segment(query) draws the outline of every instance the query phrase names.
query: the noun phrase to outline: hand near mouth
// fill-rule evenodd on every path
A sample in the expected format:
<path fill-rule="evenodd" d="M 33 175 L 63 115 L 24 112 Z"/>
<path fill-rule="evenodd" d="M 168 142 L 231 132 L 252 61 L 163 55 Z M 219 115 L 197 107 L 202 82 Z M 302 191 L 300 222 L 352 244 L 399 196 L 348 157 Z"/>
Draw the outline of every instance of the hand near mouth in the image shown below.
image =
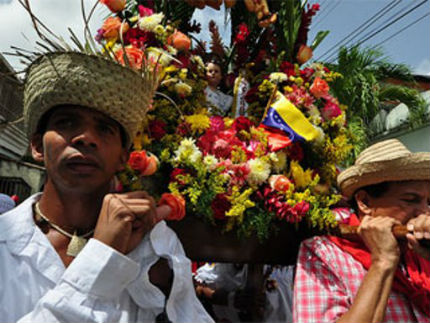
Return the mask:
<path fill-rule="evenodd" d="M 137 191 L 121 194 L 109 194 L 105 196 L 97 224 L 95 229 L 94 238 L 97 239 L 124 254 L 128 253 L 135 249 L 141 241 L 147 232 L 151 230 L 156 223 L 166 218 L 170 212 L 170 207 L 164 205 L 156 208 L 154 199 L 148 193 L 141 191 Z"/>

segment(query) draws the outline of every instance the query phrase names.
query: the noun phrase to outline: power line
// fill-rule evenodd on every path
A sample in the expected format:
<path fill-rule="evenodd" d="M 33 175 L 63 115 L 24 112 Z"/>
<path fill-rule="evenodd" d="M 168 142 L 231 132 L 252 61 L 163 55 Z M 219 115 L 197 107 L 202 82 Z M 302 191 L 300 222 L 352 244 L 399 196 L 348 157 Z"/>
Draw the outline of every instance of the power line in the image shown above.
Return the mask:
<path fill-rule="evenodd" d="M 336 1 L 330 2 L 330 3 L 326 11 L 327 11 L 326 14 L 316 21 L 314 26 L 312 26 L 312 28 L 316 28 L 335 8 L 341 3 L 341 0 L 337 0 L 337 3 Z M 334 3 L 334 6 L 329 10 L 329 6 L 333 3 Z M 320 16 L 322 13 L 324 12 L 320 12 Z"/>
<path fill-rule="evenodd" d="M 414 7 L 395 19 L 390 22 L 381 28 L 375 31 L 371 34 L 364 38 L 365 39 L 362 38 L 354 44 L 353 44 L 347 48 L 349 49 L 353 47 L 358 46 L 377 35 L 378 34 L 398 21 L 404 17 L 417 9 L 425 3 L 427 2 L 427 0 L 423 0 L 422 2 L 415 6 Z M 332 62 L 335 60 L 330 58 L 334 56 L 333 55 L 329 55 L 331 56 L 326 60 L 332 59 L 328 62 Z"/>
<path fill-rule="evenodd" d="M 333 51 L 333 49 L 337 49 L 340 45 L 342 43 L 353 35 L 359 32 L 364 28 L 364 30 L 366 29 L 375 22 L 381 17 L 385 14 L 386 14 L 393 8 L 399 4 L 401 0 L 393 0 L 387 5 L 381 9 L 376 13 L 359 26 L 346 36 L 331 47 L 321 55 L 317 58 L 314 60 L 320 60 L 329 53 Z M 371 22 L 369 25 L 367 23 Z M 374 20 L 372 19 L 377 18 Z"/>
<path fill-rule="evenodd" d="M 423 19 L 428 16 L 430 16 L 430 12 L 427 13 L 419 18 L 413 22 L 409 24 L 385 39 L 376 46 L 372 47 L 375 48 L 386 42 L 399 34 L 410 27 L 414 25 Z"/>

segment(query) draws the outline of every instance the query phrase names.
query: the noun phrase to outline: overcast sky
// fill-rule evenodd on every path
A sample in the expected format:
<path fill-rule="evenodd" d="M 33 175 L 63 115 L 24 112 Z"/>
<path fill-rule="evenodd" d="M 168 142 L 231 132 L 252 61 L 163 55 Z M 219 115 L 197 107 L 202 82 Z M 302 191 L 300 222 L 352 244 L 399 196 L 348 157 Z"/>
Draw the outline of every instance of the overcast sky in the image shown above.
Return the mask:
<path fill-rule="evenodd" d="M 396 63 L 407 63 L 416 74 L 430 75 L 430 16 L 426 16 L 416 23 L 417 20 L 430 12 L 430 0 L 426 0 L 424 4 L 364 43 L 368 46 L 374 46 L 386 40 L 382 45 L 385 53 Z M 320 14 L 315 17 L 311 28 L 310 39 L 311 41 L 317 31 L 326 29 L 331 30 L 330 34 L 317 50 L 314 57 L 318 58 L 339 41 L 364 23 L 368 19 L 393 1 L 389 0 L 320 0 L 321 7 Z M 27 13 L 16 0 L 0 0 L 0 52 L 9 51 L 11 45 L 29 49 L 33 48 L 36 36 Z M 30 0 L 34 13 L 49 27 L 59 35 L 68 38 L 67 27 L 71 27 L 78 36 L 83 34 L 82 17 L 80 7 L 80 0 Z M 221 32 L 225 37 L 227 44 L 230 37 L 229 31 L 224 25 L 224 13 L 208 8 L 204 10 L 196 10 L 194 18 L 201 22 L 204 29 L 201 38 L 208 40 L 207 25 L 212 18 L 217 22 Z M 358 38 L 368 35 L 384 25 L 384 21 L 389 21 L 389 17 L 397 12 L 401 13 L 411 9 L 422 2 L 422 0 L 409 0 L 407 1 L 399 1 L 398 5 L 381 17 L 379 21 L 360 34 Z M 94 34 L 101 25 L 103 20 L 108 14 L 108 10 L 100 5 L 93 18 L 90 26 Z M 14 68 L 18 70 L 23 68 L 14 57 L 6 56 L 6 58 Z M 87 11 L 96 0 L 85 0 Z M 402 28 L 406 29 L 399 33 Z M 310 0 L 310 3 L 317 2 Z M 407 28 L 409 24 L 414 24 Z M 26 40 L 25 35 L 30 41 Z"/>

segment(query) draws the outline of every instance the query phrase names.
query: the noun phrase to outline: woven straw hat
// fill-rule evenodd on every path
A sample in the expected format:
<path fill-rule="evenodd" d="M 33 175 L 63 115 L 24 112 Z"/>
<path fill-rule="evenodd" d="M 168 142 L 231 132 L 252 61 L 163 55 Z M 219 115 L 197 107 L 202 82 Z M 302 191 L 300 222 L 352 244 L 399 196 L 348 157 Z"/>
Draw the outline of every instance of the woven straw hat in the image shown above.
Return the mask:
<path fill-rule="evenodd" d="M 122 126 L 128 136 L 127 141 L 130 144 L 142 122 L 155 90 L 153 79 L 144 78 L 141 73 L 120 65 L 114 61 L 99 56 L 76 52 L 53 52 L 39 57 L 29 66 L 25 83 L 24 96 L 24 117 L 28 138 L 36 131 L 37 125 L 43 114 L 55 106 L 64 105 L 76 105 L 91 108 L 101 112 L 115 120 Z"/>
<path fill-rule="evenodd" d="M 424 152 L 413 153 L 406 148 L 401 142 L 396 139 L 390 139 L 375 144 L 369 147 L 362 152 L 357 159 L 354 165 L 348 168 L 338 175 L 337 181 L 342 193 L 350 199 L 357 189 L 368 186 L 384 182 L 395 181 L 420 180 L 430 180 L 430 153 Z"/>

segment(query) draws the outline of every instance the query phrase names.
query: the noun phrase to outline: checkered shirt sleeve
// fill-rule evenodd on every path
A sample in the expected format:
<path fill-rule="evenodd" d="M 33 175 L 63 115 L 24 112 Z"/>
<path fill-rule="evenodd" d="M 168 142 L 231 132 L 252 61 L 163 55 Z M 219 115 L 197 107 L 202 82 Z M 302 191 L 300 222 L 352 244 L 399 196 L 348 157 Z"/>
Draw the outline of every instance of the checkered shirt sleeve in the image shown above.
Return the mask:
<path fill-rule="evenodd" d="M 362 265 L 349 254 L 344 252 L 325 237 L 314 237 L 303 242 L 300 249 L 295 280 L 294 291 L 293 322 L 298 323 L 316 323 L 335 322 L 350 308 L 363 279 L 367 272 Z M 402 294 L 392 291 L 389 298 L 384 322 L 430 322 L 430 318 L 426 317 Z"/>

